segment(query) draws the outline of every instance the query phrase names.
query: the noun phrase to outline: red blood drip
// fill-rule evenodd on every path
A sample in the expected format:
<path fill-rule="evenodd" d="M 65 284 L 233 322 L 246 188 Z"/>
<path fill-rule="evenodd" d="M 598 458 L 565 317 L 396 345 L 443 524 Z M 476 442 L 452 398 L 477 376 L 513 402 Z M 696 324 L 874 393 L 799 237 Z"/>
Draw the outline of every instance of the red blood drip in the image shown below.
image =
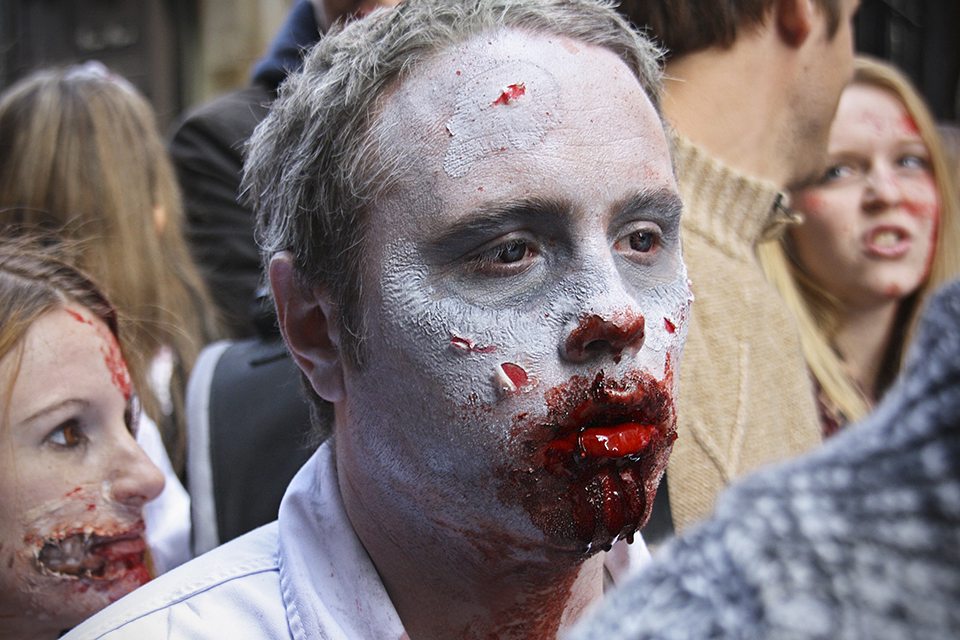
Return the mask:
<path fill-rule="evenodd" d="M 600 476 L 602 487 L 602 492 L 604 523 L 608 531 L 615 532 L 620 531 L 625 523 L 625 515 L 626 497 L 624 493 L 625 489 L 611 471 Z"/>
<path fill-rule="evenodd" d="M 496 352 L 496 346 L 477 347 L 473 342 L 468 339 L 457 336 L 453 336 L 451 339 L 450 344 L 453 348 L 460 352 L 465 354 L 470 353 L 474 353 L 487 354 Z"/>
<path fill-rule="evenodd" d="M 506 87 L 498 98 L 493 102 L 493 106 L 506 105 L 524 95 L 525 95 L 525 85 L 522 83 L 516 83 Z"/>
<path fill-rule="evenodd" d="M 676 325 L 668 319 L 666 317 L 664 320 L 666 329 L 668 333 L 673 334 L 676 332 Z"/>
<path fill-rule="evenodd" d="M 132 394 L 132 383 L 127 365 L 121 354 L 118 344 L 112 333 L 107 333 L 104 337 L 106 344 L 101 347 L 101 351 L 104 356 L 105 363 L 111 375 L 112 382 L 121 393 L 125 400 L 129 400 Z"/>
<path fill-rule="evenodd" d="M 589 429 L 580 434 L 580 446 L 585 455 L 600 458 L 612 458 L 623 457 L 637 453 L 645 449 L 653 437 L 658 434 L 657 426 L 634 423 L 627 423 L 613 426 Z"/>
<path fill-rule="evenodd" d="M 916 135 L 921 135 L 915 121 L 911 115 L 905 113 L 901 118 L 900 123 L 902 130 L 909 134 Z"/>
<path fill-rule="evenodd" d="M 528 382 L 528 376 L 525 370 L 521 367 L 515 364 L 507 362 L 508 363 L 502 363 L 501 367 L 505 373 L 517 388 L 520 388 Z"/>
<path fill-rule="evenodd" d="M 64 311 L 76 320 L 81 323 L 91 325 L 93 324 L 89 319 L 85 318 L 80 314 L 70 309 L 64 309 Z"/>

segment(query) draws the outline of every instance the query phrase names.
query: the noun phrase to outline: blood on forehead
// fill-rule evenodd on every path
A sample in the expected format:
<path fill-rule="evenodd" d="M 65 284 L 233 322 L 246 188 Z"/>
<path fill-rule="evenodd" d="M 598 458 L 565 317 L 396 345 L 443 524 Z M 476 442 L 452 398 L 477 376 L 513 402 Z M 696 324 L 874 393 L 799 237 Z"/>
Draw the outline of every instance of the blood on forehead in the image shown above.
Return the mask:
<path fill-rule="evenodd" d="M 127 364 L 121 353 L 119 345 L 115 336 L 103 322 L 97 323 L 70 309 L 65 309 L 66 313 L 79 322 L 93 327 L 103 342 L 99 348 L 104 357 L 105 364 L 110 374 L 113 383 L 127 401 L 132 397 L 132 383 Z"/>
<path fill-rule="evenodd" d="M 450 177 L 456 178 L 465 176 L 475 163 L 500 151 L 531 149 L 542 141 L 547 132 L 559 124 L 561 113 L 558 83 L 551 73 L 538 65 L 522 61 L 507 61 L 477 72 L 469 76 L 461 76 L 454 104 L 454 112 L 446 124 L 449 140 L 444 160 L 444 169 Z"/>

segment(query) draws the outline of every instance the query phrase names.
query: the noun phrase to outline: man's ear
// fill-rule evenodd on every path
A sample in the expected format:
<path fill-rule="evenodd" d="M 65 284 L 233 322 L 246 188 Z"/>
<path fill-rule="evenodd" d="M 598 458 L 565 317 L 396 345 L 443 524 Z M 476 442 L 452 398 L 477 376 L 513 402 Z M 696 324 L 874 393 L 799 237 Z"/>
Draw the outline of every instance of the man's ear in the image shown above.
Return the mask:
<path fill-rule="evenodd" d="M 814 22 L 817 18 L 816 12 L 825 10 L 816 6 L 814 0 L 777 0 L 775 7 L 776 26 L 782 40 L 792 47 L 798 47 L 806 41 L 813 29 Z M 825 20 L 826 16 L 819 16 Z"/>
<path fill-rule="evenodd" d="M 294 360 L 309 379 L 314 390 L 325 400 L 335 403 L 344 398 L 344 381 L 339 334 L 334 308 L 328 296 L 318 288 L 306 289 L 298 283 L 294 269 L 292 255 L 288 252 L 280 252 L 272 258 L 269 267 L 269 277 L 277 311 L 279 327 Z"/>

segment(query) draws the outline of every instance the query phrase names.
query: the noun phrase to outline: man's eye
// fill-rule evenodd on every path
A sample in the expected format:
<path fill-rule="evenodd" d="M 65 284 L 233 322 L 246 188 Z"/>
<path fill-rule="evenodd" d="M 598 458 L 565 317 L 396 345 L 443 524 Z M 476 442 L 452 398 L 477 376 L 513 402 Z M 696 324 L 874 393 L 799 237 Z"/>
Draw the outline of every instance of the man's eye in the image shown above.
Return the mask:
<path fill-rule="evenodd" d="M 74 419 L 69 419 L 60 425 L 48 436 L 48 440 L 55 444 L 66 447 L 74 448 L 86 440 L 83 434 L 78 420 Z"/>
<path fill-rule="evenodd" d="M 643 230 L 634 232 L 630 234 L 629 239 L 630 248 L 634 251 L 643 253 L 647 253 L 654 249 L 657 242 L 657 238 L 656 234 L 650 231 Z"/>
<path fill-rule="evenodd" d="M 513 240 L 499 247 L 494 250 L 496 261 L 507 264 L 517 262 L 523 259 L 527 254 L 528 248 L 526 242 L 521 240 Z"/>
<path fill-rule="evenodd" d="M 524 271 L 531 263 L 531 261 L 538 253 L 530 241 L 523 239 L 510 239 L 483 252 L 473 258 L 473 269 L 478 272 L 490 275 L 514 275 Z"/>

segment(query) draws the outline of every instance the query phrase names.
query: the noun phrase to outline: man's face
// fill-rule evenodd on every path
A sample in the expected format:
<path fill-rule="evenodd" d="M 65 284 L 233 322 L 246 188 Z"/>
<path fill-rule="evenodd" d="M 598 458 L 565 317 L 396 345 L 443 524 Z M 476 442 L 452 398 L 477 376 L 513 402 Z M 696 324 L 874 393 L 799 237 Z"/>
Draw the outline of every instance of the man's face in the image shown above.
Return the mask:
<path fill-rule="evenodd" d="M 785 147 L 793 150 L 795 157 L 795 170 L 791 181 L 793 185 L 799 185 L 819 176 L 824 168 L 830 126 L 838 104 L 841 92 L 852 78 L 854 49 L 854 19 L 860 4 L 860 0 L 839 0 L 840 20 L 835 34 L 830 32 L 828 15 L 818 5 L 815 18 L 814 30 L 810 37 L 806 60 L 794 86 L 794 98 L 791 102 L 795 110 L 796 127 L 791 133 L 793 140 L 786 143 Z"/>
<path fill-rule="evenodd" d="M 368 212 L 362 279 L 363 366 L 345 369 L 346 400 L 337 405 L 336 447 L 341 488 L 364 499 L 348 501 L 351 519 L 423 531 L 424 545 L 466 539 L 479 553 L 550 548 L 580 554 L 605 547 L 619 536 L 630 536 L 647 517 L 674 438 L 676 379 L 690 298 L 679 238 L 680 203 L 662 125 L 630 69 L 609 51 L 561 38 L 508 32 L 476 39 L 438 56 L 407 78 L 386 100 L 378 127 L 385 153 L 399 158 L 397 185 Z"/>

